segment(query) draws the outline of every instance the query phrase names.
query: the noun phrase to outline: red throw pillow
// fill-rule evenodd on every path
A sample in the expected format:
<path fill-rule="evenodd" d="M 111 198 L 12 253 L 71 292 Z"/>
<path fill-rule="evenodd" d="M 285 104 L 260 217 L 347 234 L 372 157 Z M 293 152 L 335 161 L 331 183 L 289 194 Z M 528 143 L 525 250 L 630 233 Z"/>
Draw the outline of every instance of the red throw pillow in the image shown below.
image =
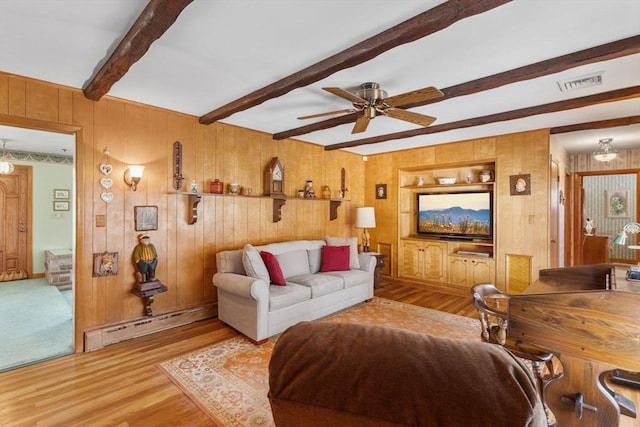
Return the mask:
<path fill-rule="evenodd" d="M 338 271 L 345 271 L 350 270 L 350 246 L 322 246 L 322 262 L 320 272 Z"/>
<path fill-rule="evenodd" d="M 276 256 L 271 253 L 265 251 L 261 251 L 260 254 L 265 264 L 269 274 L 271 282 L 276 285 L 282 286 L 286 286 L 286 281 L 283 274 Z"/>

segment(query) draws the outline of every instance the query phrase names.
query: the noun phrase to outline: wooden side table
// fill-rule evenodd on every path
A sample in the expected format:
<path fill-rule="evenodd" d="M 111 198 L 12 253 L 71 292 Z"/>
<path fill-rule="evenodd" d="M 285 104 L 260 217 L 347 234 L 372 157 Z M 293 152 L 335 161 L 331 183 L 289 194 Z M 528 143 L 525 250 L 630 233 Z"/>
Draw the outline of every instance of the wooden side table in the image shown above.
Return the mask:
<path fill-rule="evenodd" d="M 382 283 L 381 271 L 385 266 L 386 255 L 379 253 L 369 252 L 369 254 L 375 257 L 377 261 L 374 273 L 374 289 L 378 289 L 383 288 Z"/>

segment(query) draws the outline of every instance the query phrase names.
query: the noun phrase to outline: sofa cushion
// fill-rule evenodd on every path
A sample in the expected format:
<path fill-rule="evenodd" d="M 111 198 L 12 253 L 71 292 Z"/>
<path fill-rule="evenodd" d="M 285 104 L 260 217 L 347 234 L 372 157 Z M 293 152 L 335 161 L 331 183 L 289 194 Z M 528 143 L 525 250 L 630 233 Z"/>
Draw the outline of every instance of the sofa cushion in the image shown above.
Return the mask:
<path fill-rule="evenodd" d="M 270 276 L 265 264 L 260 254 L 256 248 L 250 244 L 246 244 L 243 249 L 242 256 L 242 262 L 247 276 L 261 279 L 268 283 L 270 282 Z"/>
<path fill-rule="evenodd" d="M 350 269 L 350 246 L 327 246 L 322 247 L 322 263 L 320 271 L 322 272 L 337 271 L 346 271 Z"/>
<path fill-rule="evenodd" d="M 266 251 L 261 251 L 260 254 L 265 264 L 268 271 L 271 283 L 277 285 L 282 286 L 286 286 L 286 282 L 277 258 L 272 254 Z"/>
<path fill-rule="evenodd" d="M 316 249 L 311 249 L 307 250 L 309 261 L 309 265 L 311 275 L 317 273 L 320 271 L 322 256 L 321 247 Z"/>
<path fill-rule="evenodd" d="M 348 288 L 366 283 L 372 284 L 370 278 L 370 274 L 363 270 L 350 270 L 346 271 L 333 271 L 321 274 L 326 275 L 330 275 L 339 277 L 344 281 L 343 287 Z"/>
<path fill-rule="evenodd" d="M 325 240 L 327 245 L 332 246 L 350 246 L 350 269 L 359 269 L 360 265 L 358 257 L 358 251 L 357 244 L 358 240 L 357 237 L 346 238 L 340 237 L 331 237 L 327 236 Z"/>
<path fill-rule="evenodd" d="M 286 286 L 277 286 L 271 285 L 269 291 L 269 311 L 274 311 L 284 307 L 287 307 L 302 302 L 311 298 L 311 289 L 308 287 L 289 282 Z"/>
<path fill-rule="evenodd" d="M 308 274 L 310 275 L 295 276 L 288 279 L 290 284 L 292 282 L 310 288 L 311 292 L 311 298 L 316 298 L 340 290 L 344 288 L 344 282 L 342 278 L 326 274 Z"/>
<path fill-rule="evenodd" d="M 277 258 L 285 278 L 301 275 L 310 274 L 308 253 L 306 249 L 301 249 L 276 255 Z"/>

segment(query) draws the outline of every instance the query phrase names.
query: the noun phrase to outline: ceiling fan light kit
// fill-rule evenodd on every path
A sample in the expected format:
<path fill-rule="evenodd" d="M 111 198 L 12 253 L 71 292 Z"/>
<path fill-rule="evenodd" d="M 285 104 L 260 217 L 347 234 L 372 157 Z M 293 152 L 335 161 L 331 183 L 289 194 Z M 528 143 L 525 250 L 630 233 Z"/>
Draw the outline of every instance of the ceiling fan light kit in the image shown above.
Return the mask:
<path fill-rule="evenodd" d="M 428 126 L 435 121 L 435 117 L 404 110 L 401 106 L 425 101 L 444 96 L 442 92 L 434 87 L 429 87 L 390 97 L 386 91 L 382 89 L 378 83 L 372 82 L 365 82 L 359 86 L 358 90 L 354 93 L 338 87 L 324 87 L 323 89 L 352 103 L 353 108 L 298 117 L 298 119 L 308 119 L 331 115 L 358 113 L 354 126 L 351 133 L 360 133 L 366 130 L 370 121 L 378 115 L 394 118 L 416 124 L 420 126 Z"/>

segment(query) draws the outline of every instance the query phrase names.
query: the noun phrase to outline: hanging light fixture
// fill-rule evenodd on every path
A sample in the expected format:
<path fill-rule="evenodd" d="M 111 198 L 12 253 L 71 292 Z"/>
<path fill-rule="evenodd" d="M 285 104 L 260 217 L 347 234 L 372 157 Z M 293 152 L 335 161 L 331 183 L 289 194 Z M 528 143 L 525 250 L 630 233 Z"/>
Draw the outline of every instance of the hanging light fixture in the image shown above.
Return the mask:
<path fill-rule="evenodd" d="M 613 138 L 605 138 L 599 140 L 598 148 L 594 151 L 593 156 L 597 161 L 603 162 L 607 162 L 612 160 L 616 158 L 617 154 L 617 151 L 612 145 Z"/>
<path fill-rule="evenodd" d="M 6 155 L 6 144 L 7 140 L 6 139 L 2 139 L 3 145 L 3 150 L 2 157 L 0 161 L 0 174 L 6 175 L 11 174 L 14 170 L 14 165 L 7 160 Z"/>

